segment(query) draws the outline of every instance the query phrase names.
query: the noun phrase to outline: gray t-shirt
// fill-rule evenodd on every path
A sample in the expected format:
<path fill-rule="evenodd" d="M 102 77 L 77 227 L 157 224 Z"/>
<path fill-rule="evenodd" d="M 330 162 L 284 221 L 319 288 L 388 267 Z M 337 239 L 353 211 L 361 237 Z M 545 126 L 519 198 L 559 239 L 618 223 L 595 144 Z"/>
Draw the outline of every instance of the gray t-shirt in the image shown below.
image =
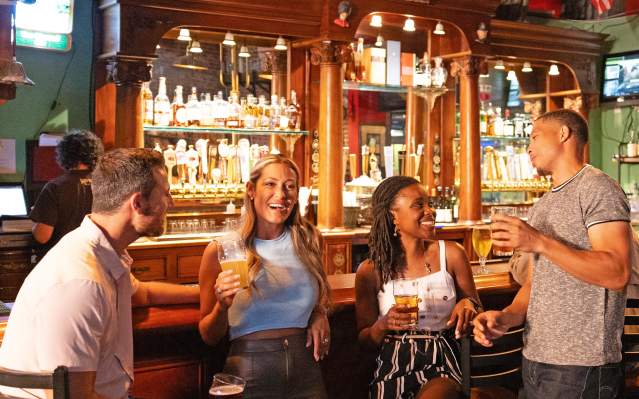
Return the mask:
<path fill-rule="evenodd" d="M 571 275 L 543 256 L 535 253 L 532 280 L 532 286 L 524 338 L 524 355 L 527 359 L 550 364 L 592 366 L 621 361 L 621 333 L 623 329 L 623 316 L 625 305 L 625 291 L 616 291 L 589 284 Z M 594 167 L 586 164 L 575 176 L 546 194 L 531 208 L 529 215 L 529 223 L 542 233 L 571 247 L 589 251 L 591 247 L 588 235 L 588 228 L 596 224 L 617 221 L 629 221 L 629 204 L 622 189 L 613 179 Z"/>

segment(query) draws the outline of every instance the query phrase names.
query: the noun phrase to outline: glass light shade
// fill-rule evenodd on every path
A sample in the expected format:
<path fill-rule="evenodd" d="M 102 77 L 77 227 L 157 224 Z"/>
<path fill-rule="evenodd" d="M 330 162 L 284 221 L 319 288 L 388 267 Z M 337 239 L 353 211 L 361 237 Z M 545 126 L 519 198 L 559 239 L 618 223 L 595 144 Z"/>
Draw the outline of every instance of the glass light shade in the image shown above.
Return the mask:
<path fill-rule="evenodd" d="M 242 45 L 238 54 L 238 56 L 244 58 L 248 58 L 251 56 L 246 45 Z"/>
<path fill-rule="evenodd" d="M 380 35 L 378 35 L 376 39 L 375 46 L 380 47 L 383 45 L 383 37 Z"/>
<path fill-rule="evenodd" d="M 411 18 L 410 17 L 405 20 L 405 22 L 403 28 L 404 31 L 413 32 L 416 30 L 415 23 L 415 21 Z"/>
<path fill-rule="evenodd" d="M 530 62 L 524 62 L 523 66 L 521 71 L 525 73 L 529 73 L 533 71 L 532 67 Z"/>
<path fill-rule="evenodd" d="M 236 44 L 235 39 L 234 41 L 234 36 L 230 31 L 225 34 L 225 37 L 222 43 L 227 46 L 235 46 Z"/>
<path fill-rule="evenodd" d="M 549 69 L 548 74 L 552 76 L 556 76 L 560 75 L 560 73 L 557 65 L 556 64 L 552 64 Z"/>
<path fill-rule="evenodd" d="M 381 15 L 373 15 L 370 22 L 370 26 L 380 28 L 382 27 L 382 19 Z"/>
<path fill-rule="evenodd" d="M 181 41 L 189 41 L 191 40 L 190 33 L 189 29 L 183 28 L 181 29 L 180 30 L 177 39 Z"/>
<path fill-rule="evenodd" d="M 505 66 L 503 60 L 499 59 L 498 59 L 495 64 L 494 69 L 501 70 L 505 70 Z"/>
<path fill-rule="evenodd" d="M 22 63 L 18 62 L 14 56 L 11 60 L 0 60 L 0 83 L 4 83 L 8 84 L 12 83 L 20 85 L 24 85 L 35 86 L 34 82 L 27 76 Z"/>
<path fill-rule="evenodd" d="M 444 25 L 440 22 L 442 21 L 438 21 L 433 32 L 433 34 L 440 35 L 445 35 Z"/>
<path fill-rule="evenodd" d="M 513 70 L 509 70 L 506 79 L 510 81 L 518 79 L 516 77 L 515 71 Z"/>
<path fill-rule="evenodd" d="M 279 36 L 274 47 L 274 49 L 280 51 L 284 51 L 288 49 L 285 39 L 281 36 Z"/>
<path fill-rule="evenodd" d="M 203 51 L 198 40 L 193 40 L 189 49 L 190 52 L 193 53 L 202 53 Z"/>

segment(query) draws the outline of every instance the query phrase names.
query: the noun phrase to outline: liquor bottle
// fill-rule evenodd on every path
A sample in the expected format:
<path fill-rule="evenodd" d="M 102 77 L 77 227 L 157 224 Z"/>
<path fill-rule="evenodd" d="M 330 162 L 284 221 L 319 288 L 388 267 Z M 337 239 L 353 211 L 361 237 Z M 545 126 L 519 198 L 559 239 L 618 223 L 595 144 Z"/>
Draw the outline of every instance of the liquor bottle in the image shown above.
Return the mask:
<path fill-rule="evenodd" d="M 494 130 L 495 114 L 494 109 L 491 102 L 488 104 L 487 113 L 487 118 L 488 128 L 487 135 L 490 136 L 494 136 L 495 134 Z"/>
<path fill-rule="evenodd" d="M 269 128 L 272 130 L 275 130 L 279 128 L 280 106 L 279 107 L 278 97 L 277 95 L 273 95 L 271 96 L 270 119 L 270 124 Z"/>
<path fill-rule="evenodd" d="M 229 109 L 229 105 L 227 101 L 225 101 L 223 97 L 223 92 L 219 91 L 213 102 L 214 112 L 213 110 L 214 125 L 215 127 L 222 128 L 226 126 L 226 120 L 228 116 Z"/>
<path fill-rule="evenodd" d="M 288 129 L 289 121 L 286 110 L 287 110 L 286 98 L 281 96 L 280 100 L 279 111 L 280 109 L 279 116 L 279 122 L 278 127 L 280 130 L 284 130 Z"/>
<path fill-rule="evenodd" d="M 289 105 L 287 108 L 288 124 L 288 129 L 293 130 L 299 131 L 301 126 L 301 108 L 297 102 L 296 93 L 294 90 L 291 90 L 291 100 Z"/>
<path fill-rule="evenodd" d="M 510 109 L 506 108 L 504 111 L 503 131 L 503 135 L 508 137 L 512 137 L 515 135 L 514 126 L 513 120 L 511 118 L 511 114 Z"/>
<path fill-rule="evenodd" d="M 356 50 L 354 54 L 354 59 L 356 75 L 356 80 L 361 82 L 365 80 L 366 72 L 363 64 L 364 44 L 364 37 L 359 37 L 357 45 Z"/>
<path fill-rule="evenodd" d="M 432 85 L 439 88 L 444 86 L 446 82 L 448 75 L 446 69 L 442 65 L 443 60 L 442 57 L 435 57 L 434 60 L 435 66 L 432 70 L 431 75 L 431 81 Z"/>
<path fill-rule="evenodd" d="M 143 108 L 144 122 L 143 120 L 144 125 L 153 125 L 154 113 L 154 104 L 152 92 L 150 88 L 150 82 L 144 82 L 142 89 L 142 102 Z"/>
<path fill-rule="evenodd" d="M 214 104 L 211 98 L 210 92 L 203 94 L 204 98 L 199 104 L 200 106 L 200 125 L 208 127 L 214 126 Z"/>
<path fill-rule="evenodd" d="M 444 219 L 444 222 L 449 223 L 453 223 L 454 221 L 454 215 L 453 206 L 451 198 L 451 192 L 449 187 L 446 187 L 444 191 L 443 204 L 444 214 L 442 218 Z"/>
<path fill-rule="evenodd" d="M 188 126 L 198 126 L 200 123 L 200 110 L 196 87 L 192 87 L 191 92 L 192 93 L 188 96 L 188 100 L 186 106 L 186 115 L 188 122 Z"/>
<path fill-rule="evenodd" d="M 453 222 L 457 222 L 459 218 L 459 202 L 457 197 L 456 190 L 455 186 L 451 186 L 451 195 L 450 200 L 452 207 L 452 212 Z"/>
<path fill-rule="evenodd" d="M 260 95 L 258 101 L 259 124 L 259 127 L 263 129 L 268 129 L 270 124 L 270 108 L 267 104 L 265 97 L 262 95 Z"/>
<path fill-rule="evenodd" d="M 183 89 L 181 85 L 177 85 L 175 89 L 174 99 L 172 105 L 171 103 L 172 116 L 170 124 L 173 126 L 188 126 L 188 120 L 186 111 L 185 106 L 183 102 L 183 98 L 182 91 Z"/>
<path fill-rule="evenodd" d="M 628 144 L 627 142 L 626 151 L 626 156 L 629 157 L 635 157 L 639 156 L 639 132 L 631 131 L 630 132 L 630 138 Z"/>
<path fill-rule="evenodd" d="M 159 86 L 158 93 L 154 101 L 154 121 L 155 125 L 162 126 L 169 126 L 171 118 L 171 104 L 169 99 L 166 93 L 166 77 L 159 77 Z"/>
<path fill-rule="evenodd" d="M 238 99 L 237 94 L 232 94 L 230 103 L 228 107 L 228 115 L 226 121 L 226 127 L 231 128 L 240 128 L 240 114 L 241 108 L 239 102 L 238 104 Z"/>
<path fill-rule="evenodd" d="M 435 187 L 433 187 L 432 189 L 431 187 L 430 195 L 428 200 L 429 206 L 431 209 L 436 210 L 439 206 L 438 202 L 437 191 Z"/>
<path fill-rule="evenodd" d="M 488 115 L 485 108 L 485 102 L 481 102 L 480 105 L 480 114 L 479 112 L 480 118 L 480 135 L 487 135 L 488 131 Z"/>
<path fill-rule="evenodd" d="M 501 114 L 501 110 L 500 106 L 495 108 L 494 130 L 494 135 L 497 136 L 503 136 L 504 134 L 504 123 Z"/>

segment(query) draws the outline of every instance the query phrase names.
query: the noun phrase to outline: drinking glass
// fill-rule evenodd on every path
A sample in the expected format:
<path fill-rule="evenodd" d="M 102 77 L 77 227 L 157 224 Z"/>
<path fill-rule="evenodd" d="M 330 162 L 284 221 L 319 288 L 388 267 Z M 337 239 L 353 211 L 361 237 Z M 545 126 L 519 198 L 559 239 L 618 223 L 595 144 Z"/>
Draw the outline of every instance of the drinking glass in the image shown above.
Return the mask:
<path fill-rule="evenodd" d="M 411 314 L 412 318 L 415 322 L 409 325 L 408 324 L 409 329 L 415 329 L 418 318 L 418 281 L 414 279 L 407 279 L 401 278 L 399 279 L 393 280 L 393 293 L 398 312 Z"/>
<path fill-rule="evenodd" d="M 472 230 L 472 240 L 473 248 L 475 252 L 479 258 L 480 266 L 478 274 L 487 274 L 486 261 L 492 245 L 491 230 L 489 225 L 482 225 L 478 226 L 474 226 Z"/>
<path fill-rule="evenodd" d="M 231 270 L 240 276 L 240 287 L 244 288 L 248 287 L 248 268 L 246 248 L 243 240 L 237 233 L 232 233 L 224 236 L 218 240 L 218 260 L 223 271 Z"/>
<path fill-rule="evenodd" d="M 213 382 L 209 392 L 210 397 L 214 399 L 222 399 L 241 398 L 246 384 L 245 379 L 229 374 L 219 373 L 214 375 Z"/>
<path fill-rule="evenodd" d="M 501 215 L 517 217 L 519 216 L 518 208 L 510 206 L 495 206 L 491 208 L 491 221 L 493 216 L 497 215 Z M 493 248 L 493 254 L 496 256 L 513 256 L 513 248 L 508 247 L 504 247 L 495 245 Z"/>

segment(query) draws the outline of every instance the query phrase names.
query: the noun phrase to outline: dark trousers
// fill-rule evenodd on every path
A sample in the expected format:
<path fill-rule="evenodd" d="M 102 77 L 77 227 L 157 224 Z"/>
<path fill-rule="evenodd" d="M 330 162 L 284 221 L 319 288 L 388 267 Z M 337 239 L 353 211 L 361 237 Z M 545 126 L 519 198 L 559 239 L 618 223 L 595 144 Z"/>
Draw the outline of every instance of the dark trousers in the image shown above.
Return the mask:
<path fill-rule="evenodd" d="M 526 399 L 623 399 L 624 375 L 622 363 L 614 363 L 597 366 L 577 366 L 555 365 L 530 361 L 524 357 L 522 363 L 522 375 Z"/>
<path fill-rule="evenodd" d="M 224 368 L 224 372 L 239 376 L 247 380 L 243 398 L 278 399 L 326 399 L 326 394 L 319 363 L 315 362 L 312 353 L 312 347 L 306 348 L 306 335 L 302 334 L 273 339 L 245 340 L 233 340 Z"/>

